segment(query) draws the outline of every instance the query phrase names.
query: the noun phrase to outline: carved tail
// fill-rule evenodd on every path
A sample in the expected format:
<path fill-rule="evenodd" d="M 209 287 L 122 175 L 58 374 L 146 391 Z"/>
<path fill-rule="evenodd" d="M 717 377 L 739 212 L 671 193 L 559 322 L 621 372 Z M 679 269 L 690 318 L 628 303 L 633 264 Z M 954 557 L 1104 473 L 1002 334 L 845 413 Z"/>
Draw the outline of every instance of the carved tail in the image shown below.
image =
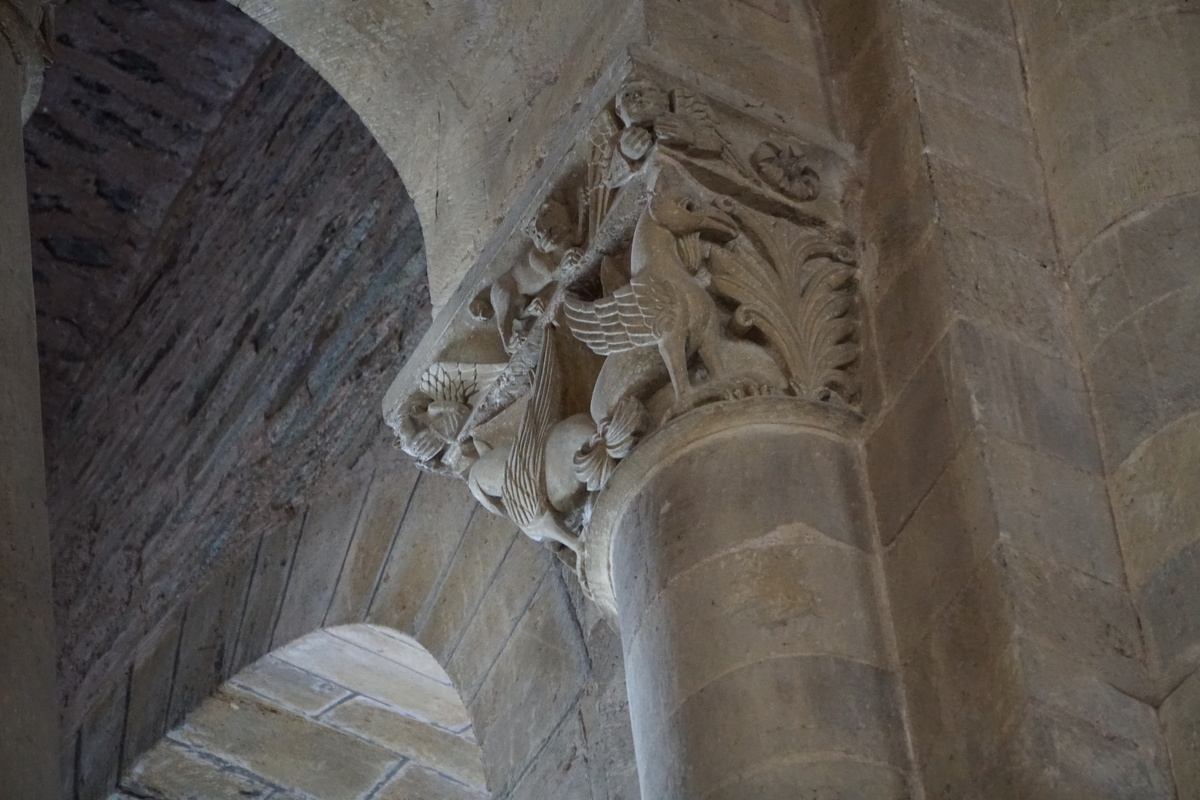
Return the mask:
<path fill-rule="evenodd" d="M 550 428 L 561 416 L 560 378 L 558 374 L 554 336 L 551 330 L 543 328 L 539 359 L 528 403 L 518 429 L 513 448 L 506 463 L 502 496 L 508 515 L 525 533 L 536 539 L 551 538 L 577 551 L 579 547 L 578 538 L 565 529 L 558 520 L 547 496 L 545 472 L 545 447 Z"/>

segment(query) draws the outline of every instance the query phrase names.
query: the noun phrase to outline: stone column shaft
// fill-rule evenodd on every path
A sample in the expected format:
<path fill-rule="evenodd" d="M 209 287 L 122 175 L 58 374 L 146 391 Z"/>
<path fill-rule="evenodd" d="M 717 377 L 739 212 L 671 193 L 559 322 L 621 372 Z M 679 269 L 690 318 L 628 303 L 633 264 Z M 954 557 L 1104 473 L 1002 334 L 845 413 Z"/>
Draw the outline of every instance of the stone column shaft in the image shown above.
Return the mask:
<path fill-rule="evenodd" d="M 50 549 L 46 511 L 38 365 L 22 135 L 23 107 L 30 112 L 40 77 L 40 62 L 30 63 L 30 54 L 41 50 L 32 36 L 37 27 L 26 23 L 35 6 L 0 3 L 0 179 L 0 795 L 25 800 L 47 800 L 58 797 L 58 739 Z"/>
<path fill-rule="evenodd" d="M 813 410 L 794 402 L 756 401 L 697 413 L 663 448 L 649 442 L 624 465 L 597 511 L 603 525 L 614 524 L 613 568 L 641 787 L 646 800 L 791 800 L 799 796 L 889 799 L 907 796 L 905 748 L 897 679 L 888 662 L 873 578 L 871 545 L 856 449 L 846 440 L 803 423 L 796 417 Z"/>

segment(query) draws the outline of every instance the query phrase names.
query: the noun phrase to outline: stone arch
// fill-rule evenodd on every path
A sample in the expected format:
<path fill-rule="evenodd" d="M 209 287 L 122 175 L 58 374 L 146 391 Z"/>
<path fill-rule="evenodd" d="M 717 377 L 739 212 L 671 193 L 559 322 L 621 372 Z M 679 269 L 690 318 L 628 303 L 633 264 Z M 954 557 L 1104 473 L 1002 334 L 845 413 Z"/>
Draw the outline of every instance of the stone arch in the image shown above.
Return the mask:
<path fill-rule="evenodd" d="M 465 488 L 453 480 L 419 472 L 391 451 L 350 472 L 339 489 L 324 493 L 295 518 L 281 521 L 260 533 L 254 557 L 232 565 L 146 641 L 131 672 L 123 721 L 108 741 L 120 742 L 126 767 L 203 702 L 216 685 L 260 659 L 333 626 L 379 625 L 411 637 L 448 673 L 476 724 L 475 733 L 486 757 L 489 788 L 538 798 L 563 757 L 571 779 L 587 786 L 596 779 L 584 749 L 583 724 L 606 726 L 590 740 L 590 748 L 613 761 L 594 767 L 615 772 L 603 781 L 634 781 L 618 639 L 598 615 L 590 616 L 550 552 L 521 535 L 511 524 L 477 509 Z M 100 758 L 106 740 L 83 738 L 79 746 Z M 100 709 L 121 721 L 120 709 Z"/>
<path fill-rule="evenodd" d="M 82 729 L 69 748 L 89 787 L 93 776 L 153 743 L 224 680 L 262 655 L 324 626 L 368 620 L 414 634 L 464 687 L 464 700 L 486 722 L 479 731 L 499 791 L 534 797 L 556 761 L 539 755 L 583 753 L 584 725 L 602 724 L 587 737 L 589 746 L 616 751 L 611 764 L 595 758 L 597 769 L 630 770 L 618 642 L 563 575 L 553 557 L 475 507 L 461 487 L 397 466 L 384 448 L 364 446 L 336 467 L 337 476 L 288 501 L 248 533 L 239 558 L 216 562 L 216 570 L 197 566 L 184 608 L 163 618 L 140 643 L 132 664 L 112 668 L 125 678 L 99 688 L 74 714 Z M 734 44 L 752 44 L 754 58 L 741 59 L 734 48 L 715 61 L 694 41 L 668 41 L 681 20 L 673 4 L 659 4 L 635 25 L 626 17 L 595 26 L 596 3 L 559 4 L 525 32 L 531 48 L 489 41 L 467 53 L 451 49 L 426 63 L 385 36 L 374 42 L 368 34 L 402 30 L 405 21 L 359 4 L 243 3 L 244 7 L 308 59 L 349 99 L 409 182 L 425 224 L 432 261 L 448 265 L 445 295 L 497 227 L 511 231 L 537 191 L 542 160 L 552 169 L 560 142 L 545 126 L 584 97 L 580 116 L 606 100 L 631 47 L 652 62 L 643 39 L 658 39 L 670 67 L 721 75 L 729 98 L 751 86 L 764 68 L 784 70 L 802 90 L 770 99 L 819 137 L 834 138 L 819 68 L 806 49 L 804 65 L 789 65 L 771 55 L 759 14 L 779 22 L 779 3 L 738 1 Z M 397 73 L 447 79 L 403 103 Z M 433 9 L 429 30 L 415 24 L 405 37 L 443 32 L 463 22 L 452 11 Z M 476 80 L 499 75 L 498 87 L 465 84 L 439 72 L 448 63 Z M 724 5 L 715 2 L 698 10 L 704 30 L 720 29 Z M 572 780 L 594 780 L 587 758 L 567 755 Z M 482 3 L 464 27 L 483 30 L 495 5 Z M 570 14 L 575 38 L 546 35 Z M 568 65 L 549 78 L 531 65 L 542 63 Z M 564 54 L 582 48 L 588 58 L 568 59 Z M 387 61 L 398 52 L 417 61 Z M 529 21 L 519 15 L 504 31 Z M 295 407 L 271 408 L 286 417 Z M 435 144 L 448 152 L 428 157 Z"/>
<path fill-rule="evenodd" d="M 159 800 L 227 796 L 268 798 L 291 792 L 328 800 L 423 797 L 481 800 L 487 797 L 482 757 L 465 707 L 445 671 L 411 638 L 374 625 L 352 625 L 321 629 L 275 650 L 234 675 L 153 748 L 133 762 L 122 777 L 118 789 Z"/>

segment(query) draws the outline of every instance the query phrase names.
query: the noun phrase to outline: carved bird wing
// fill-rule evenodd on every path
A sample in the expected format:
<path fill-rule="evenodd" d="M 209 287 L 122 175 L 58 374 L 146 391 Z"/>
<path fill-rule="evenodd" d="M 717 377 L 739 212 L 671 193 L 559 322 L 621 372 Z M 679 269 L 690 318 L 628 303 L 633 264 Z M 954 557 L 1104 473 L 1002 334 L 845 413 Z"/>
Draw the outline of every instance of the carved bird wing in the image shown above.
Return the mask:
<path fill-rule="evenodd" d="M 565 313 L 568 325 L 575 337 L 597 354 L 606 356 L 658 343 L 677 318 L 680 310 L 670 284 L 644 275 L 636 275 L 629 284 L 592 303 L 568 297 L 565 304 Z"/>
<path fill-rule="evenodd" d="M 706 101 L 684 90 L 676 90 L 674 94 L 674 112 L 660 117 L 655 123 L 656 134 L 669 144 L 715 155 L 723 150 L 725 143 L 720 134 L 711 109 Z"/>

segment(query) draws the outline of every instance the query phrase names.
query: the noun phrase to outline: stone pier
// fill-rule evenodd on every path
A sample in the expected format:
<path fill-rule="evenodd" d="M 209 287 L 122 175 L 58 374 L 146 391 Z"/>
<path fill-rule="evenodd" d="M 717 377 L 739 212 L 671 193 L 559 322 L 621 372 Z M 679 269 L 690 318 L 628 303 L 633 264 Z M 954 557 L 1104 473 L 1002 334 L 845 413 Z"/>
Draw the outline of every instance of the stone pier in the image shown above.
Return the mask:
<path fill-rule="evenodd" d="M 36 2 L 4 0 L 0 4 L 0 280 L 0 644 L 0 773 L 4 797 L 45 800 L 58 797 L 58 740 L 50 550 L 46 515 L 39 382 L 21 127 L 36 102 L 42 71 L 41 6 Z"/>

